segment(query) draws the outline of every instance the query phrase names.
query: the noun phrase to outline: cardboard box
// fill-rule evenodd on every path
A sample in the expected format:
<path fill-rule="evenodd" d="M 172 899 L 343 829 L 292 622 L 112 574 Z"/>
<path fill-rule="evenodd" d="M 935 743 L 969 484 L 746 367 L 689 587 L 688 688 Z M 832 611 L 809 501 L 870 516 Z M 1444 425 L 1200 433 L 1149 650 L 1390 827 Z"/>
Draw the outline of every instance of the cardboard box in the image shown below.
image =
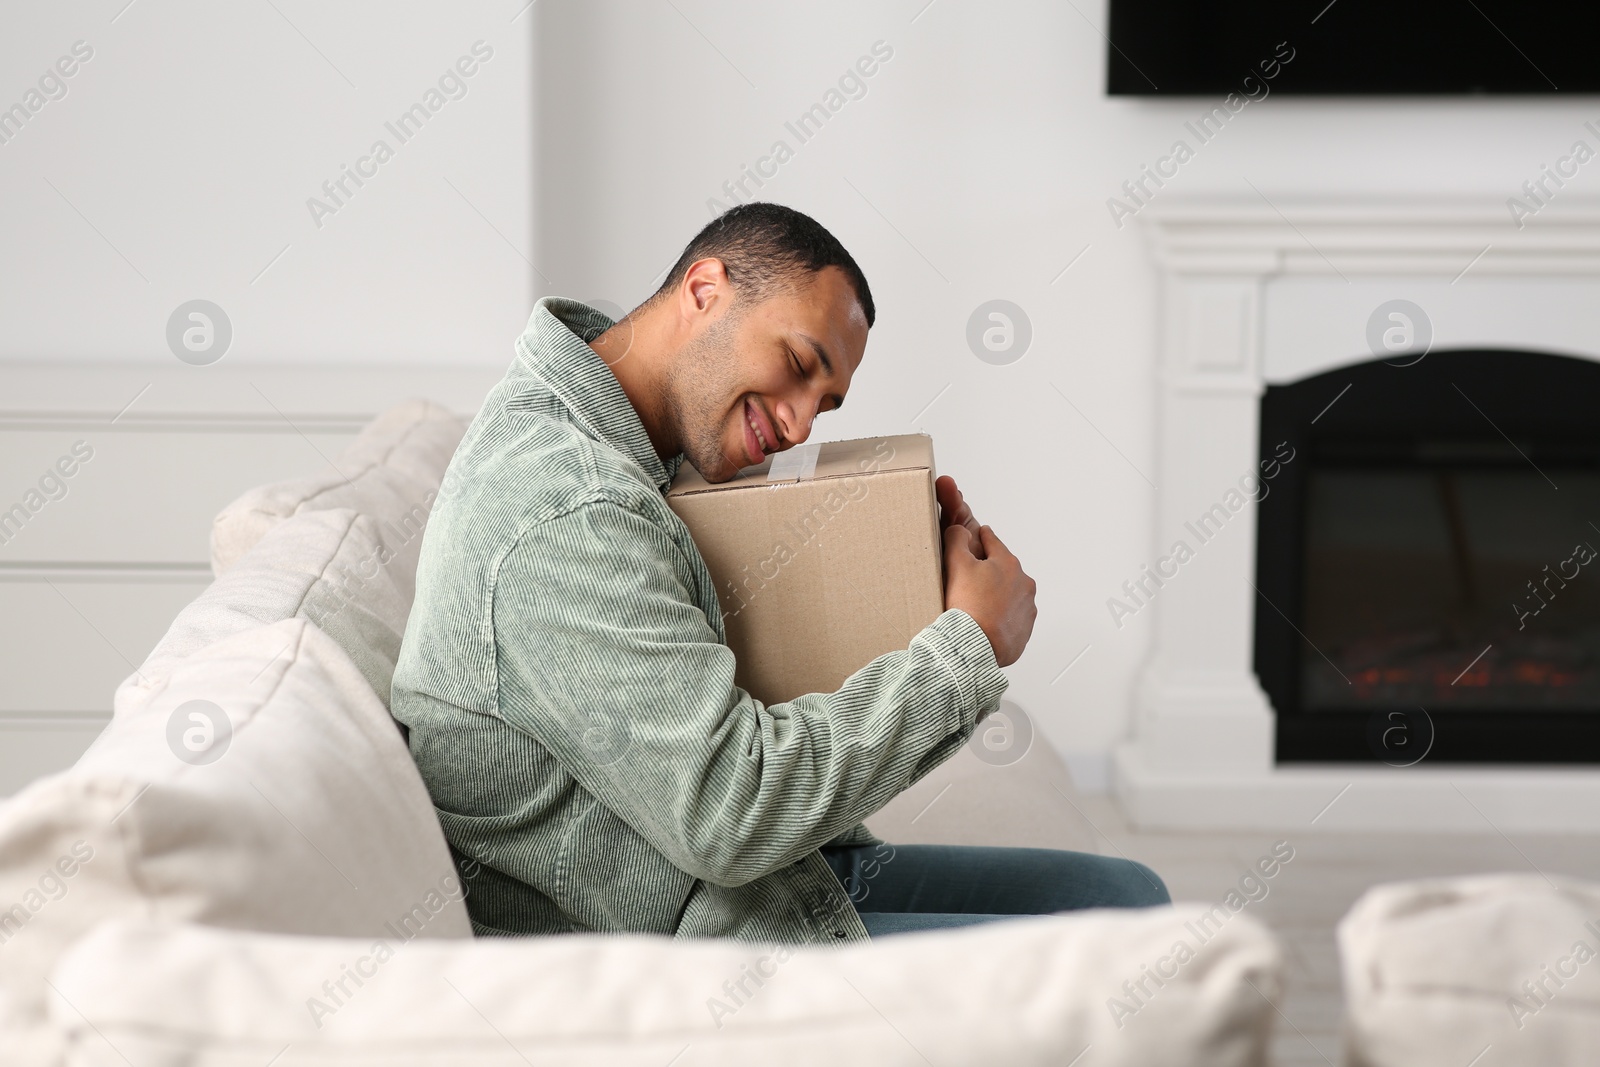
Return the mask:
<path fill-rule="evenodd" d="M 737 657 L 737 683 L 765 703 L 783 702 L 806 693 L 836 691 L 848 676 L 884 652 L 901 649 L 943 610 L 942 554 L 931 437 L 919 434 L 798 446 L 745 469 L 727 483 L 709 484 L 686 462 L 668 492 L 668 504 L 687 524 L 717 586 L 729 644 Z"/>

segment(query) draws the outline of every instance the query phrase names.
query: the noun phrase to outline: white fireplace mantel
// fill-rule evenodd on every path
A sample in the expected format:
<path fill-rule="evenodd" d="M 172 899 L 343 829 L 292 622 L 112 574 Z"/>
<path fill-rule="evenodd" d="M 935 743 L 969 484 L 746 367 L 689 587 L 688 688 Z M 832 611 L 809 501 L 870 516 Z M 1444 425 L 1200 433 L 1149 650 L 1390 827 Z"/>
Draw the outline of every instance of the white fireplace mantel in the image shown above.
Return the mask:
<path fill-rule="evenodd" d="M 1600 283 L 1600 201 L 1567 196 L 1517 230 L 1503 200 L 1194 200 L 1151 204 L 1140 216 L 1161 281 L 1156 448 L 1159 472 L 1152 551 L 1163 555 L 1193 521 L 1257 468 L 1259 397 L 1268 379 L 1263 337 L 1273 294 L 1291 282 L 1301 309 L 1326 304 L 1362 308 L 1360 293 L 1421 286 L 1447 306 L 1492 305 L 1502 309 L 1492 326 L 1461 313 L 1449 346 L 1499 347 L 1525 339 L 1527 346 L 1600 357 L 1600 301 L 1556 298 L 1567 320 L 1552 336 L 1549 317 L 1524 313 L 1530 288 L 1578 292 Z M 1155 624 L 1152 652 L 1137 684 L 1133 737 L 1116 751 L 1112 787 L 1129 817 L 1140 826 L 1260 828 L 1284 833 L 1351 830 L 1600 831 L 1600 770 L 1514 766 L 1338 764 L 1274 766 L 1274 714 L 1252 670 L 1254 612 L 1274 610 L 1255 593 L 1255 505 L 1249 503 L 1150 600 Z M 1363 346 L 1361 324 L 1341 323 L 1355 343 L 1322 348 L 1338 354 L 1296 364 L 1297 377 L 1372 358 Z M 1284 336 L 1284 316 L 1270 317 Z"/>

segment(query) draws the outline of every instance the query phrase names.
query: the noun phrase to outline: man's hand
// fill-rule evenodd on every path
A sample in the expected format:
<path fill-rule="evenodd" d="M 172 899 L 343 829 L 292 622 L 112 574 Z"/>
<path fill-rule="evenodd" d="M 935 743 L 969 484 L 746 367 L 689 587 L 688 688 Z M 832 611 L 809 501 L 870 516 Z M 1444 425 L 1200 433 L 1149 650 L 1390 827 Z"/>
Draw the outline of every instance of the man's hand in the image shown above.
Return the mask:
<path fill-rule="evenodd" d="M 937 478 L 935 484 L 936 494 L 941 513 L 940 524 L 942 534 L 952 525 L 965 526 L 972 535 L 972 552 L 983 559 L 981 542 L 979 535 L 980 527 L 952 477 L 947 475 Z"/>
<path fill-rule="evenodd" d="M 1031 635 L 1037 612 L 1035 604 L 1036 582 L 1023 571 L 1018 560 L 988 526 L 979 525 L 964 502 L 953 480 L 942 476 L 935 485 L 941 506 L 945 563 L 945 607 L 962 609 L 978 623 L 989 639 L 999 666 L 1009 666 L 1019 658 Z"/>

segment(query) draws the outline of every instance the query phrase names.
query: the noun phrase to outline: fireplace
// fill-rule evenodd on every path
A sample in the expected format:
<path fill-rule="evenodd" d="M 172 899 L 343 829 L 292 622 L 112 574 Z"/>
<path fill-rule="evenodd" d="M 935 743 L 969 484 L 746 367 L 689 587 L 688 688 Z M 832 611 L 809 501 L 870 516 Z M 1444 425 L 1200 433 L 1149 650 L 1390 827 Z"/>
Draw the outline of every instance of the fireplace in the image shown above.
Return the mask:
<path fill-rule="evenodd" d="M 1260 404 L 1262 457 L 1295 455 L 1259 502 L 1256 568 L 1255 669 L 1276 714 L 1276 761 L 1419 763 L 1600 763 L 1600 565 L 1600 419 L 1600 363 L 1548 354 L 1482 350 L 1434 352 L 1419 360 L 1373 361 L 1266 388 Z"/>
<path fill-rule="evenodd" d="M 1139 826 L 1261 829 L 1284 834 L 1335 831 L 1600 832 L 1600 752 L 1594 656 L 1600 569 L 1577 545 L 1600 547 L 1594 437 L 1600 418 L 1584 406 L 1600 397 L 1600 201 L 1574 192 L 1519 231 L 1505 220 L 1503 199 L 1292 197 L 1247 196 L 1159 200 L 1139 214 L 1158 282 L 1151 521 L 1143 557 L 1159 557 L 1223 502 L 1234 515 L 1162 588 L 1127 631 L 1147 637 L 1126 738 L 1114 751 L 1109 781 L 1126 815 Z M 1411 303 L 1432 324 L 1424 357 L 1368 361 L 1374 324 L 1396 303 Z M 1282 470 L 1240 500 L 1227 495 L 1270 456 Z"/>

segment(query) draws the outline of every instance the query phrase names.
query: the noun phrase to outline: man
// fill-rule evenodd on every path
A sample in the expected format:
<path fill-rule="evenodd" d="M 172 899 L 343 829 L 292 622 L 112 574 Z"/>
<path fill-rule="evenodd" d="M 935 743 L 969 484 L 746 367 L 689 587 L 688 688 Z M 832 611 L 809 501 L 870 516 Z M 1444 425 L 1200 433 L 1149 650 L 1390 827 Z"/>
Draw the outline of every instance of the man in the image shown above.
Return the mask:
<path fill-rule="evenodd" d="M 1130 861 L 1043 850 L 885 846 L 860 822 L 962 747 L 1008 684 L 1000 669 L 1020 656 L 1035 622 L 1034 583 L 989 527 L 979 525 L 952 479 L 940 478 L 947 609 L 903 650 L 881 655 L 832 692 L 765 706 L 737 687 L 715 587 L 687 530 L 663 499 L 685 459 L 712 482 L 808 439 L 816 415 L 841 406 L 876 314 L 865 277 L 839 241 L 809 217 L 773 204 L 744 204 L 717 218 L 690 243 L 654 296 L 618 322 L 570 299 L 541 299 L 504 380 L 492 391 L 451 463 L 424 540 L 416 596 L 391 695 L 453 851 L 470 877 L 469 910 L 478 934 L 631 931 L 831 945 L 885 933 L 1077 907 L 1165 903 L 1166 890 L 1149 870 Z"/>

